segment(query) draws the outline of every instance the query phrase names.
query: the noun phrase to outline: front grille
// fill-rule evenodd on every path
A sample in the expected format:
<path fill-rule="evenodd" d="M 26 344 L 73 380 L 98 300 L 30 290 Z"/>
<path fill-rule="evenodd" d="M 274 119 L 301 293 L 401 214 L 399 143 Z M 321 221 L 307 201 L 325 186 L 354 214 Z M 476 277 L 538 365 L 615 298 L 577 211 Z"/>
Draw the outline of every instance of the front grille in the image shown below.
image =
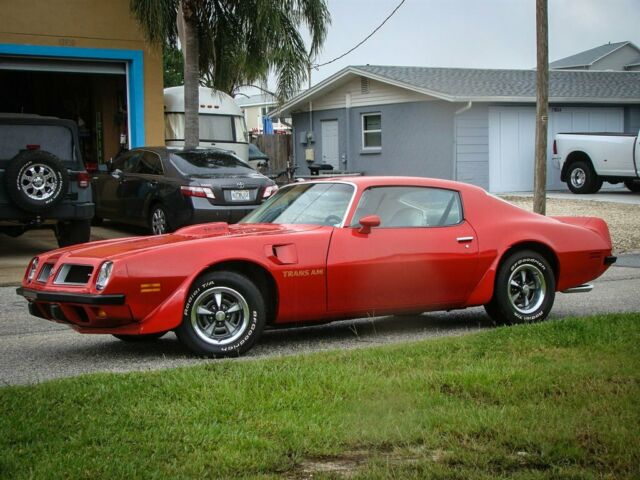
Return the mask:
<path fill-rule="evenodd" d="M 70 285 L 84 285 L 88 283 L 93 271 L 93 266 L 68 264 L 64 264 L 59 270 L 54 282 L 55 284 Z"/>
<path fill-rule="evenodd" d="M 48 280 L 51 274 L 54 264 L 52 263 L 45 263 L 41 269 L 39 275 L 38 273 L 37 281 L 41 283 L 46 283 Z"/>

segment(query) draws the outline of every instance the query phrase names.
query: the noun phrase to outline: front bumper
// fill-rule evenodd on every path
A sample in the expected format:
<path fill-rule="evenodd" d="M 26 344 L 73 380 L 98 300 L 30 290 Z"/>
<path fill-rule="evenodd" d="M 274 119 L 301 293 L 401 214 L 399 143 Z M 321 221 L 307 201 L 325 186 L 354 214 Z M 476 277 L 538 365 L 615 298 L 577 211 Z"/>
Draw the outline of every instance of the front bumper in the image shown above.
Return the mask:
<path fill-rule="evenodd" d="M 126 303 L 126 295 L 120 294 L 102 295 L 44 291 L 21 287 L 16 290 L 17 294 L 25 297 L 28 301 L 28 308 L 31 315 L 51 321 L 70 325 L 79 331 L 115 329 L 138 323 L 134 320 L 131 310 Z"/>
<path fill-rule="evenodd" d="M 54 303 L 65 303 L 85 305 L 125 305 L 125 294 L 100 295 L 84 294 L 77 294 L 54 292 L 49 292 L 30 289 L 19 287 L 16 291 L 17 294 L 22 296 L 31 301 L 36 301 Z"/>

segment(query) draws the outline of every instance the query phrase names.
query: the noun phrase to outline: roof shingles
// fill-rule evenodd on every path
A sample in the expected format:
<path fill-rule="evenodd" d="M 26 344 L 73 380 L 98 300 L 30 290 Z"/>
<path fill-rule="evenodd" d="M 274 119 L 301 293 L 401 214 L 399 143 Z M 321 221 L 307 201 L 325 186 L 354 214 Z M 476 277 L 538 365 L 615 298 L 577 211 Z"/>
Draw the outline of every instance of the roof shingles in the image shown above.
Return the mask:
<path fill-rule="evenodd" d="M 438 93 L 452 99 L 509 98 L 536 98 L 536 70 L 504 70 L 414 67 L 382 66 L 365 65 L 352 67 L 356 70 L 378 76 L 413 87 Z M 640 72 L 576 71 L 549 71 L 549 99 L 615 99 L 640 100 Z"/>

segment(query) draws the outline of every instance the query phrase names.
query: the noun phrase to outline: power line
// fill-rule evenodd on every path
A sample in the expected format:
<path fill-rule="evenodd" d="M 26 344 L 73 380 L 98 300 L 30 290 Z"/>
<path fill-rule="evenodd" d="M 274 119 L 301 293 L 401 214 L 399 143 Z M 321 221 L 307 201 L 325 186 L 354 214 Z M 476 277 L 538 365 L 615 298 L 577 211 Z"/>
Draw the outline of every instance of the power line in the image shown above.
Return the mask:
<path fill-rule="evenodd" d="M 317 64 L 313 65 L 313 68 L 317 69 L 332 63 L 346 56 L 355 50 L 363 44 L 377 32 L 397 11 L 405 2 L 407 0 L 401 0 L 399 4 L 395 8 L 383 21 L 380 25 L 374 29 L 371 33 L 360 42 L 352 48 L 343 54 L 331 60 L 321 64 Z"/>

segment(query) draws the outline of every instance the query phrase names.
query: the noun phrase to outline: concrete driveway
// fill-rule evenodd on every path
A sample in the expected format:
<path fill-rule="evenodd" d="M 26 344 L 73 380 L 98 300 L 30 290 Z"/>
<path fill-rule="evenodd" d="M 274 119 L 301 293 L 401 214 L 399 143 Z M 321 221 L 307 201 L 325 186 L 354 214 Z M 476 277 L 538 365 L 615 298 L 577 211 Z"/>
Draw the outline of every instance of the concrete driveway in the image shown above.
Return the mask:
<path fill-rule="evenodd" d="M 41 253 L 58 248 L 54 233 L 49 229 L 29 231 L 17 238 L 13 238 L 0 234 L 0 286 L 15 285 L 19 284 L 25 272 L 26 267 L 31 259 Z M 107 223 L 104 227 L 91 227 L 91 240 L 94 241 L 145 234 L 144 230 Z"/>

